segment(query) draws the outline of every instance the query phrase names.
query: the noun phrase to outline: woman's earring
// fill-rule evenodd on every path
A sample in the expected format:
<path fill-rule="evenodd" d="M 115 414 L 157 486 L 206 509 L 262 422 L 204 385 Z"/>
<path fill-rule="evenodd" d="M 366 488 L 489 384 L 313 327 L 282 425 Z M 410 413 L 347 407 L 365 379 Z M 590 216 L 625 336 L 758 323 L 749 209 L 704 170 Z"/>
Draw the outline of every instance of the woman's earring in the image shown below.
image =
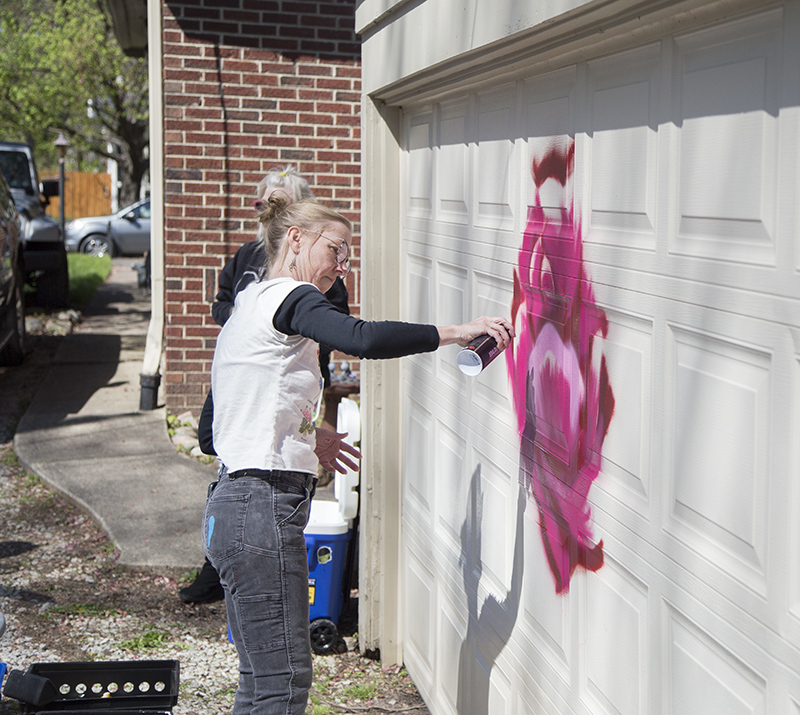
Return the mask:
<path fill-rule="evenodd" d="M 292 260 L 289 266 L 289 271 L 293 273 L 296 269 L 296 258 L 297 256 L 295 255 Z"/>

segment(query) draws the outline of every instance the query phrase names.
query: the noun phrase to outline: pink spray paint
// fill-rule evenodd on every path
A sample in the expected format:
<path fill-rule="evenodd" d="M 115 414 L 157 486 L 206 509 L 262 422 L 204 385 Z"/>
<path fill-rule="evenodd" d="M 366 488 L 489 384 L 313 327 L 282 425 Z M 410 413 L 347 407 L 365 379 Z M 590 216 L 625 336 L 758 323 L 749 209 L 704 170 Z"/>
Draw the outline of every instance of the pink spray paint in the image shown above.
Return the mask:
<path fill-rule="evenodd" d="M 568 592 L 571 576 L 578 565 L 595 572 L 603 565 L 603 543 L 593 540 L 588 493 L 599 472 L 602 445 L 615 407 L 604 356 L 599 359 L 599 370 L 593 357 L 596 336 L 606 336 L 608 325 L 604 312 L 595 304 L 593 291 L 583 263 L 580 225 L 575 222 L 571 190 L 574 161 L 574 140 L 566 139 L 550 146 L 544 155 L 533 160 L 532 175 L 536 187 L 534 205 L 530 206 L 514 281 L 511 315 L 517 330 L 517 339 L 506 355 L 520 438 L 520 468 L 537 502 L 544 547 L 558 594 Z M 541 189 L 548 181 L 547 189 L 557 188 L 564 197 L 561 206 L 554 209 L 542 206 Z"/>

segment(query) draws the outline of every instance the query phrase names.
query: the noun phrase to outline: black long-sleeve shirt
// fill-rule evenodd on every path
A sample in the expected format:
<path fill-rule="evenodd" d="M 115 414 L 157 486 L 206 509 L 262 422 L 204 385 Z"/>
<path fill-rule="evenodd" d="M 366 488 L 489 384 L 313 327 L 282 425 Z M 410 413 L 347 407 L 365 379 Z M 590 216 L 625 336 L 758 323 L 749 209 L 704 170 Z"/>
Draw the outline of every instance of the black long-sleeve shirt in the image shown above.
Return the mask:
<path fill-rule="evenodd" d="M 279 331 L 288 335 L 301 335 L 320 343 L 325 343 L 346 354 L 371 359 L 386 359 L 435 350 L 439 344 L 439 336 L 436 326 L 396 321 L 364 321 L 338 312 L 317 289 L 309 285 L 300 285 L 289 294 L 275 314 L 273 325 Z"/>
<path fill-rule="evenodd" d="M 278 331 L 288 335 L 301 335 L 317 342 L 323 342 L 344 353 L 370 359 L 385 359 L 432 351 L 439 347 L 439 335 L 436 326 L 395 321 L 364 321 L 339 312 L 315 287 L 305 284 L 299 286 L 290 293 L 275 313 L 273 324 Z M 210 390 L 199 421 L 198 433 L 201 449 L 205 454 L 217 454 L 213 450 L 213 399 Z"/>
<path fill-rule="evenodd" d="M 252 282 L 263 279 L 266 272 L 266 255 L 261 241 L 252 241 L 241 246 L 232 258 L 228 260 L 220 273 L 218 280 L 218 292 L 212 305 L 212 315 L 216 323 L 221 326 L 225 324 L 233 309 L 235 296 L 239 292 Z"/>

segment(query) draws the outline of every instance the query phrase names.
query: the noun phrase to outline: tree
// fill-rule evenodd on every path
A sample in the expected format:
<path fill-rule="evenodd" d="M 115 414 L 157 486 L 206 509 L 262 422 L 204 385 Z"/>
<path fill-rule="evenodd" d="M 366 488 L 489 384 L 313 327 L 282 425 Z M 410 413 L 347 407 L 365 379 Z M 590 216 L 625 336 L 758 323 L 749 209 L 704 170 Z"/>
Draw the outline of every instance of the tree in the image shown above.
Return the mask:
<path fill-rule="evenodd" d="M 67 163 L 78 170 L 96 170 L 103 158 L 115 159 L 119 165 L 120 200 L 123 205 L 137 200 L 148 165 L 148 107 L 147 60 L 125 57 L 117 42 L 107 19 L 94 0 L 0 0 L 0 139 L 24 141 L 34 146 L 39 162 L 45 167 L 57 167 L 57 157 L 52 143 L 62 130 L 72 144 Z"/>

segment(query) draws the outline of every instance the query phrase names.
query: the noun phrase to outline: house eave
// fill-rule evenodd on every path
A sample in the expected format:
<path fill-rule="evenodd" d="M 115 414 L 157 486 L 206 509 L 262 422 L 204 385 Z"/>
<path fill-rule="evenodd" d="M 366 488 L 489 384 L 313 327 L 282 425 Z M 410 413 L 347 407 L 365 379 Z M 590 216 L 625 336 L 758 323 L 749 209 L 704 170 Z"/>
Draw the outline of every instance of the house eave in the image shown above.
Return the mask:
<path fill-rule="evenodd" d="M 109 18 L 120 46 L 124 53 L 133 57 L 146 57 L 148 42 L 147 35 L 147 0 L 100 0 L 101 5 Z"/>

